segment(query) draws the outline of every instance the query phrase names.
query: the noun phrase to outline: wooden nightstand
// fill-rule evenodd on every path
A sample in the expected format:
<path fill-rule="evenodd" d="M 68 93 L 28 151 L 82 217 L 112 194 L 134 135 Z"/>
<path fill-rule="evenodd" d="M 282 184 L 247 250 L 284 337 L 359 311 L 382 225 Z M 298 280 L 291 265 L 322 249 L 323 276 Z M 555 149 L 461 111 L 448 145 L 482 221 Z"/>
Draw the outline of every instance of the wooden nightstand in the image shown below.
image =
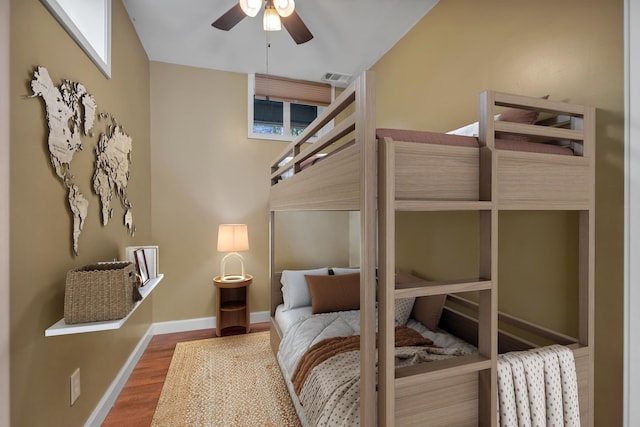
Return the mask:
<path fill-rule="evenodd" d="M 232 326 L 239 326 L 244 327 L 247 334 L 250 330 L 250 319 L 249 288 L 252 282 L 252 276 L 247 274 L 245 280 L 236 282 L 222 282 L 220 276 L 216 276 L 213 281 L 216 288 L 216 335 L 221 336 L 222 329 Z"/>

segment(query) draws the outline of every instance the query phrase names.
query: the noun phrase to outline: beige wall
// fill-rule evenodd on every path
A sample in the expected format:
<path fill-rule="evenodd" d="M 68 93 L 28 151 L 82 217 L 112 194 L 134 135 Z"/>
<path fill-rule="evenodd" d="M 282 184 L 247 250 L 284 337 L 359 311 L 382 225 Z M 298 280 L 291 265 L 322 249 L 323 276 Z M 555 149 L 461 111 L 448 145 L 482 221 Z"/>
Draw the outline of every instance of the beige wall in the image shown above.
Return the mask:
<path fill-rule="evenodd" d="M 107 80 L 38 0 L 15 0 L 11 2 L 10 105 L 11 110 L 10 157 L 10 237 L 11 427 L 55 425 L 74 426 L 83 425 L 151 323 L 151 303 L 145 303 L 120 330 L 55 337 L 44 337 L 44 330 L 63 317 L 63 300 L 66 271 L 79 266 L 123 256 L 125 247 L 132 244 L 147 244 L 151 239 L 150 175 L 149 62 L 120 0 L 113 1 L 112 79 Z M 67 205 L 65 188 L 55 174 L 49 161 L 44 103 L 41 98 L 29 98 L 32 75 L 35 66 L 46 66 L 55 84 L 64 79 L 81 82 L 96 99 L 99 111 L 113 113 L 133 140 L 132 162 L 128 195 L 133 204 L 133 217 L 138 230 L 132 239 L 122 224 L 123 211 L 117 200 L 113 200 L 114 216 L 106 228 L 101 225 L 99 199 L 92 193 L 91 182 L 98 132 L 104 130 L 106 122 L 98 121 L 94 136 L 83 138 L 84 149 L 75 156 L 71 165 L 75 180 L 90 203 L 87 220 L 79 241 L 79 256 L 71 255 L 71 216 Z M 81 370 L 81 396 L 71 408 L 69 400 L 69 376 L 78 366 Z"/>
<path fill-rule="evenodd" d="M 160 246 L 160 268 L 166 277 L 154 297 L 154 322 L 209 317 L 214 315 L 212 278 L 220 273 L 220 262 L 224 254 L 216 252 L 217 227 L 221 223 L 244 223 L 248 225 L 250 251 L 243 253 L 246 272 L 255 276 L 251 291 L 251 312 L 269 311 L 269 164 L 286 146 L 286 142 L 247 139 L 247 76 L 242 74 L 151 62 L 152 199 L 154 243 Z M 328 213 L 276 213 L 277 268 L 299 268 L 311 266 L 348 263 L 348 217 L 346 213 L 332 212 Z M 318 238 L 333 234 L 334 239 Z"/>
<path fill-rule="evenodd" d="M 623 309 L 623 1 L 553 1 L 443 0 L 373 67 L 377 74 L 377 122 L 379 127 L 398 127 L 444 131 L 477 120 L 478 95 L 482 90 L 491 89 L 533 96 L 549 95 L 553 99 L 597 106 L 596 315 L 595 425 L 622 425 Z M 567 304 L 575 296 L 575 286 L 567 287 L 564 282 L 575 282 L 576 227 L 573 213 L 508 213 L 500 214 L 500 308 L 562 330 L 576 331 L 575 306 Z M 465 275 L 476 270 L 477 236 L 475 218 L 460 218 L 439 214 L 428 217 L 409 214 L 398 232 L 399 239 L 408 238 L 416 248 L 399 253 L 398 264 L 414 267 L 429 276 Z M 418 254 L 442 261 L 423 264 Z M 418 234 L 406 228 L 421 224 L 422 233 Z M 443 226 L 431 225 L 434 219 Z"/>

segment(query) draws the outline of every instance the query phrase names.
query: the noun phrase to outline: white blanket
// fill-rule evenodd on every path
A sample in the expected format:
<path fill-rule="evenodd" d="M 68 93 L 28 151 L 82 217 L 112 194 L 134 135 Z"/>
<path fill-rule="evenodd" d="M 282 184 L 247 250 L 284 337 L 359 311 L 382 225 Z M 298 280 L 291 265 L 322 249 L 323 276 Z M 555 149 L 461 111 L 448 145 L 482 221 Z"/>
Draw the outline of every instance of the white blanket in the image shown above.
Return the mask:
<path fill-rule="evenodd" d="M 553 345 L 528 351 L 507 353 L 499 356 L 498 361 L 498 425 L 502 427 L 553 426 L 580 426 L 577 382 L 573 352 L 565 346 Z"/>
<path fill-rule="evenodd" d="M 280 344 L 278 356 L 284 366 L 288 378 L 292 377 L 298 362 L 305 352 L 313 345 L 323 339 L 342 336 L 350 336 L 359 334 L 359 310 L 337 313 L 327 313 L 315 315 L 301 320 L 293 324 L 286 332 Z"/>

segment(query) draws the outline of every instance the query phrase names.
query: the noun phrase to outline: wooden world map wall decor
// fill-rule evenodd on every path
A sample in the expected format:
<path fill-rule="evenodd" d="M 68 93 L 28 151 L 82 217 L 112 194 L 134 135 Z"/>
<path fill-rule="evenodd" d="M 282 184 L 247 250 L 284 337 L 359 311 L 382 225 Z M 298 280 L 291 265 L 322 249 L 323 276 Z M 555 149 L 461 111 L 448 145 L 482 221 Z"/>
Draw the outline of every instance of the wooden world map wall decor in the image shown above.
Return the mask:
<path fill-rule="evenodd" d="M 30 97 L 40 97 L 44 101 L 48 131 L 48 148 L 51 163 L 57 175 L 67 189 L 67 199 L 72 213 L 73 225 L 72 238 L 74 255 L 78 256 L 78 242 L 87 217 L 89 202 L 74 179 L 71 165 L 77 153 L 83 149 L 81 136 L 92 137 L 97 117 L 111 122 L 100 135 L 95 152 L 96 156 L 92 187 L 95 194 L 99 196 L 102 209 L 102 223 L 105 227 L 113 215 L 111 204 L 114 195 L 119 199 L 124 211 L 124 224 L 132 237 L 135 232 L 132 213 L 132 204 L 127 197 L 127 187 L 130 175 L 132 139 L 110 113 L 97 113 L 97 105 L 95 99 L 81 83 L 64 80 L 58 87 L 54 84 L 47 69 L 43 67 L 37 67 L 33 74 L 31 85 L 33 93 Z"/>

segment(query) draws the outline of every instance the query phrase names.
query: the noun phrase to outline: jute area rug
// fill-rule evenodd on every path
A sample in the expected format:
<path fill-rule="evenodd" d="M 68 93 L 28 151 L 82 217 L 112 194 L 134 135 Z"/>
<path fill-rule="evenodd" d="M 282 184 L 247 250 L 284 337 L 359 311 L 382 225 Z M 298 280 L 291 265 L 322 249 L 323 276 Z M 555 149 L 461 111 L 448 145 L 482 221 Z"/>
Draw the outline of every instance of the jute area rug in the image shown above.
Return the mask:
<path fill-rule="evenodd" d="M 152 422 L 153 427 L 178 426 L 196 427 L 201 426 L 299 426 L 300 424 L 269 342 L 269 331 L 187 342 L 177 344 Z"/>

